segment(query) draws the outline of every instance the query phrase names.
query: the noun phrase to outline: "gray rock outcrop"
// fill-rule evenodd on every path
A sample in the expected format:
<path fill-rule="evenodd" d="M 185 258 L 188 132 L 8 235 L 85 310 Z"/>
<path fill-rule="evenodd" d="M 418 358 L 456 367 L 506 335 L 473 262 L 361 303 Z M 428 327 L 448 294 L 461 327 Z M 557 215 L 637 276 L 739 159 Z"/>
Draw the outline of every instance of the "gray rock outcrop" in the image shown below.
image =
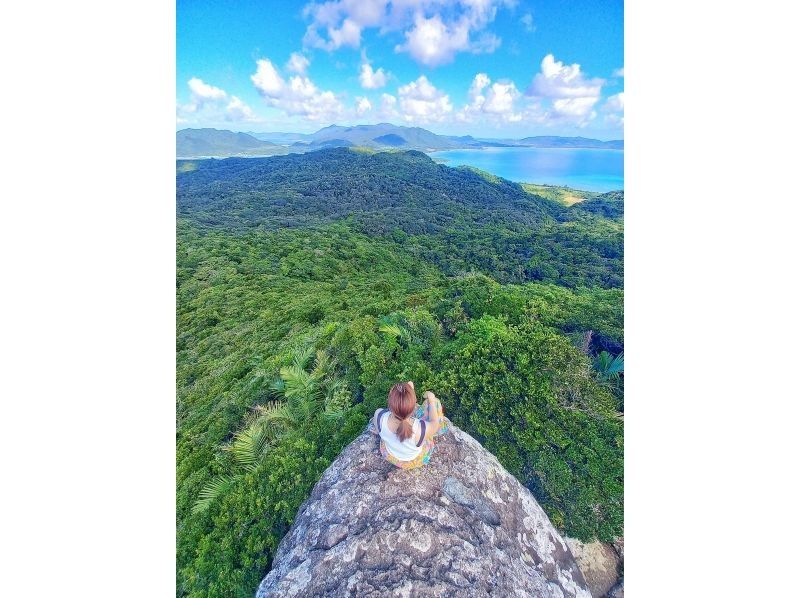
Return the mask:
<path fill-rule="evenodd" d="M 568 547 L 529 491 L 501 466 L 497 459 L 466 433 L 455 427 L 439 439 L 429 464 L 418 470 L 398 470 L 379 455 L 377 437 L 365 432 L 344 449 L 340 456 L 331 464 L 299 510 L 294 523 L 278 547 L 271 570 L 258 587 L 256 598 L 302 596 L 484 596 L 591 597 L 585 581 Z"/>
<path fill-rule="evenodd" d="M 603 598 L 610 595 L 611 590 L 619 583 L 619 571 L 622 560 L 620 555 L 614 545 L 597 541 L 588 543 L 583 543 L 576 539 L 566 538 L 567 543 L 583 575 L 589 589 L 594 598 Z"/>

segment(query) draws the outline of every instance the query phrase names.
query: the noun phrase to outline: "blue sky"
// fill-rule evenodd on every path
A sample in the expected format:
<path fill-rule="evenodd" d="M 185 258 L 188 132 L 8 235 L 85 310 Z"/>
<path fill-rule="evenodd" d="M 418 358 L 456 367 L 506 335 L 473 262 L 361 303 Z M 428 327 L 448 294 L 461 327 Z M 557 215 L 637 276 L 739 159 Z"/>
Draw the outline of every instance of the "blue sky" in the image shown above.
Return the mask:
<path fill-rule="evenodd" d="M 177 128 L 207 126 L 242 131 L 285 131 L 312 132 L 326 125 L 387 122 L 424 127 L 438 133 L 499 137 L 521 137 L 531 135 L 579 135 L 604 139 L 623 138 L 624 85 L 623 54 L 623 4 L 621 0 L 588 1 L 582 0 L 330 0 L 326 2 L 177 0 Z"/>

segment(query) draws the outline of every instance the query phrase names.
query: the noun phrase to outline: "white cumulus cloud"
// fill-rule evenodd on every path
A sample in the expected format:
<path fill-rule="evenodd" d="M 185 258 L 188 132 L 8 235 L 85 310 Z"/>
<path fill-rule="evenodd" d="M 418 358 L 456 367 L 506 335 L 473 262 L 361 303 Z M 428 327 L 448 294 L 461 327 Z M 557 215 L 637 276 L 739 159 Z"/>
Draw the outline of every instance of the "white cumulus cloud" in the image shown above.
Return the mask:
<path fill-rule="evenodd" d="M 272 63 L 267 59 L 262 59 L 257 61 L 257 71 L 251 77 L 252 82 L 260 93 L 265 96 L 274 96 L 280 93 L 285 86 L 285 83 Z"/>
<path fill-rule="evenodd" d="M 333 92 L 320 90 L 307 76 L 300 74 L 290 77 L 287 82 L 281 75 L 269 59 L 258 59 L 257 64 L 257 70 L 251 77 L 252 82 L 267 104 L 271 106 L 282 110 L 287 114 L 293 116 L 300 116 L 313 121 L 333 121 L 343 113 L 343 106 L 339 100 Z"/>
<path fill-rule="evenodd" d="M 225 91 L 217 87 L 207 84 L 200 79 L 193 76 L 188 82 L 188 86 L 190 90 L 193 102 L 199 106 L 206 102 L 225 99 L 227 95 Z"/>
<path fill-rule="evenodd" d="M 452 113 L 453 109 L 449 96 L 432 85 L 425 76 L 420 76 L 418 79 L 400 87 L 398 92 L 401 117 L 408 122 L 442 122 Z"/>
<path fill-rule="evenodd" d="M 468 94 L 470 98 L 474 101 L 481 96 L 482 90 L 489 85 L 491 81 L 489 77 L 484 73 L 478 73 L 474 78 L 469 90 Z"/>
<path fill-rule="evenodd" d="M 378 89 L 385 86 L 388 78 L 386 73 L 381 66 L 377 70 L 373 70 L 372 66 L 366 61 L 362 63 L 360 70 L 359 80 L 362 87 L 366 89 Z"/>
<path fill-rule="evenodd" d="M 521 95 L 513 82 L 505 82 L 507 83 L 495 82 L 489 89 L 486 95 L 486 99 L 482 106 L 483 111 L 488 113 L 512 116 L 514 101 Z"/>
<path fill-rule="evenodd" d="M 578 97 L 576 98 L 562 98 L 553 101 L 553 107 L 557 114 L 565 116 L 576 117 L 583 117 L 590 113 L 593 107 L 597 103 L 597 98 L 591 97 Z"/>
<path fill-rule="evenodd" d="M 436 66 L 451 62 L 457 52 L 466 50 L 469 46 L 469 27 L 467 23 L 463 22 L 447 25 L 443 22 L 439 15 L 435 15 L 431 18 L 426 18 L 420 15 L 416 19 L 414 27 L 406 33 L 406 44 L 396 46 L 396 51 L 400 52 L 407 51 L 414 60 L 427 66 Z"/>
<path fill-rule="evenodd" d="M 548 54 L 541 62 L 541 71 L 535 75 L 529 90 L 530 95 L 553 98 L 599 97 L 601 88 L 605 82 L 601 79 L 596 79 L 587 80 L 583 75 L 579 64 L 566 65 L 560 61 L 556 61 L 552 54 Z"/>
<path fill-rule="evenodd" d="M 551 99 L 550 116 L 556 119 L 560 118 L 569 120 L 579 126 L 584 126 L 597 115 L 594 108 L 600 98 L 602 88 L 605 83 L 603 79 L 597 78 L 587 79 L 582 72 L 579 64 L 566 65 L 556 60 L 552 54 L 548 54 L 542 61 L 540 67 L 540 72 L 535 75 L 527 93 L 530 97 Z"/>
<path fill-rule="evenodd" d="M 334 28 L 328 30 L 330 38 L 330 43 L 334 49 L 344 46 L 349 46 L 355 48 L 359 47 L 361 39 L 361 26 L 350 19 L 345 19 L 342 24 L 338 29 Z"/>
<path fill-rule="evenodd" d="M 468 92 L 470 103 L 464 107 L 457 117 L 459 121 L 473 122 L 478 115 L 486 115 L 493 119 L 508 122 L 517 122 L 522 120 L 522 114 L 515 110 L 516 102 L 522 95 L 512 81 L 500 81 L 493 83 L 486 73 L 478 73 L 474 78 Z"/>

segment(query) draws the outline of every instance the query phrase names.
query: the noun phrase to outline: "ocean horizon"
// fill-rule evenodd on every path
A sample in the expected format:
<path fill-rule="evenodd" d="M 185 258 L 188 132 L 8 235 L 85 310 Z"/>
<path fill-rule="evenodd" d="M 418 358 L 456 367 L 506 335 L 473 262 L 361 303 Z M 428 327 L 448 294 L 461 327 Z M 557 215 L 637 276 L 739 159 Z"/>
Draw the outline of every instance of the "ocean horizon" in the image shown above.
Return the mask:
<path fill-rule="evenodd" d="M 589 191 L 606 192 L 624 189 L 624 150 L 569 148 L 493 147 L 480 149 L 463 149 L 429 152 L 430 156 L 448 166 L 456 167 L 462 165 L 471 166 L 512 181 L 562 186 Z"/>

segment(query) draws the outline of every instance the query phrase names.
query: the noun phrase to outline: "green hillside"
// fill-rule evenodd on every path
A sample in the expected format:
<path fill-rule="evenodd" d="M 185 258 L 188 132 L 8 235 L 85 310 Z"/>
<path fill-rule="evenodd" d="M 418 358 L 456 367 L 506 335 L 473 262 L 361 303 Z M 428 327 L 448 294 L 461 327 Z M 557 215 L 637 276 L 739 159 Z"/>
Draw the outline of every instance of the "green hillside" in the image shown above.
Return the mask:
<path fill-rule="evenodd" d="M 586 286 L 621 287 L 623 234 L 621 222 L 597 217 L 525 191 L 519 184 L 500 179 L 493 180 L 473 170 L 439 165 L 419 151 L 367 153 L 338 148 L 306 154 L 297 154 L 266 159 L 238 159 L 198 162 L 195 171 L 178 174 L 178 215 L 200 226 L 229 230 L 260 230 L 317 225 L 349 218 L 355 230 L 371 235 L 389 236 L 404 241 L 421 256 L 452 276 L 478 269 L 501 282 L 545 281 L 572 287 Z"/>
<path fill-rule="evenodd" d="M 572 537 L 610 539 L 623 533 L 623 377 L 618 371 L 623 349 L 623 195 L 593 198 L 570 208 L 507 181 L 437 164 L 419 152 L 368 153 L 339 148 L 266 159 L 207 160 L 177 164 L 177 591 L 180 596 L 252 596 L 299 507 L 325 468 L 361 430 L 394 381 L 412 378 L 420 389 L 434 389 L 454 422 L 478 438 L 536 497 L 556 525 Z"/>
<path fill-rule="evenodd" d="M 576 203 L 598 196 L 601 193 L 588 191 L 579 190 L 564 186 L 551 185 L 527 183 L 520 183 L 524 190 L 530 193 L 556 201 L 567 206 L 571 206 Z"/>
<path fill-rule="evenodd" d="M 282 154 L 287 153 L 286 149 L 266 141 L 261 141 L 248 134 L 208 128 L 202 129 L 184 129 L 176 132 L 176 155 L 183 158 L 216 156 L 214 157 L 240 156 L 260 156 Z"/>

